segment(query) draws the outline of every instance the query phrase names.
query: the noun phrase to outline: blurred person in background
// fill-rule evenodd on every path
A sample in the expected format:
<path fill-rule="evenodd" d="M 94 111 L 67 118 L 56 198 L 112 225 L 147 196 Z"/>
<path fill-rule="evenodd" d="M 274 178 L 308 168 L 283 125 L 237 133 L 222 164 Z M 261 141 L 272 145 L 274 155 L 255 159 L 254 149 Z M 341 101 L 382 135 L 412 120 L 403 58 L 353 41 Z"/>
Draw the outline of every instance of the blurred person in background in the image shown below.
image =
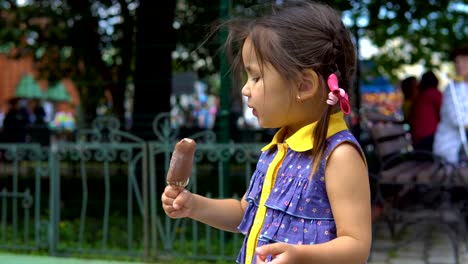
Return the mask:
<path fill-rule="evenodd" d="M 442 101 L 442 93 L 438 90 L 439 81 L 435 74 L 430 70 L 422 75 L 419 85 L 418 94 L 413 101 L 409 117 L 409 121 L 413 143 L 415 149 L 431 151 L 431 153 L 434 140 L 434 136 L 440 119 L 440 112 Z"/>
<path fill-rule="evenodd" d="M 402 109 L 405 123 L 406 122 L 408 122 L 412 105 L 413 102 L 417 95 L 418 89 L 418 81 L 416 77 L 414 76 L 409 76 L 401 81 L 401 88 L 404 98 Z"/>
<path fill-rule="evenodd" d="M 436 131 L 433 148 L 435 153 L 450 162 L 459 165 L 467 165 L 467 158 L 468 148 L 466 131 L 468 130 L 468 45 L 454 49 L 451 54 L 451 58 L 455 64 L 456 76 L 454 80 L 450 80 L 448 87 L 444 90 L 440 115 L 441 119 Z"/>
<path fill-rule="evenodd" d="M 38 99 L 33 99 L 28 102 L 28 106 L 30 115 L 30 120 L 31 124 L 30 129 L 31 142 L 39 143 L 44 146 L 49 145 L 50 141 L 50 133 L 48 125 L 46 121 L 46 112 L 43 106 L 41 101 Z"/>
<path fill-rule="evenodd" d="M 30 123 L 30 118 L 29 118 L 27 110 L 21 107 L 21 103 L 18 98 L 14 98 L 9 100 L 9 107 L 4 120 L 3 126 L 4 140 L 7 142 L 15 143 L 20 142 L 26 142 L 27 134 L 28 127 Z"/>
<path fill-rule="evenodd" d="M 5 113 L 1 111 L 0 112 L 0 129 L 4 128 L 3 127 L 3 122 L 5 117 Z"/>

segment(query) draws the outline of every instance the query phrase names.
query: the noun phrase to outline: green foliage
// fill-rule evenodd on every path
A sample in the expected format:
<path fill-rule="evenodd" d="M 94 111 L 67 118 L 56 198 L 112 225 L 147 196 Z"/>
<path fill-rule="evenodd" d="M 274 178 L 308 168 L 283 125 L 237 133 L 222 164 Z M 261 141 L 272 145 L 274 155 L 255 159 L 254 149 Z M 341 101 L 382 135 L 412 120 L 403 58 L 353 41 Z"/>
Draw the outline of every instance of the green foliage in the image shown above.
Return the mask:
<path fill-rule="evenodd" d="M 84 104 L 83 108 L 93 110 L 103 96 L 104 89 L 109 89 L 114 97 L 114 107 L 121 107 L 126 83 L 133 78 L 134 70 L 135 32 L 137 0 L 95 0 L 72 1 L 57 0 L 53 1 L 35 0 L 28 1 L 27 5 L 19 6 L 13 0 L 0 0 L 0 46 L 2 51 L 12 45 L 17 48 L 16 56 L 27 54 L 34 54 L 42 77 L 51 80 L 71 78 L 79 85 Z M 354 0 L 326 1 L 340 9 L 351 23 L 350 28 L 359 38 L 368 37 L 382 52 L 371 58 L 378 66 L 380 72 L 395 77 L 395 70 L 404 64 L 421 63 L 429 68 L 437 67 L 443 61 L 447 60 L 447 54 L 454 47 L 467 40 L 467 3 L 463 0 L 424 1 L 420 0 L 401 1 L 371 0 L 362 1 Z M 221 0 L 172 0 L 177 2 L 174 25 L 177 30 L 177 43 L 173 67 L 174 71 L 197 71 L 201 78 L 219 72 L 219 52 L 220 38 L 216 33 L 207 38 L 219 20 Z M 242 12 L 246 7 L 267 1 L 263 0 L 227 0 L 230 4 L 231 14 Z"/>
<path fill-rule="evenodd" d="M 174 24 L 176 31 L 177 44 L 175 52 L 174 65 L 173 71 L 197 71 L 201 77 L 215 73 L 219 70 L 216 59 L 216 57 L 219 52 L 219 47 L 220 41 L 216 34 L 215 29 L 216 21 L 219 21 L 220 10 L 219 6 L 220 0 L 179 0 L 177 4 Z M 208 38 L 209 34 L 213 34 L 212 36 Z"/>
<path fill-rule="evenodd" d="M 133 256 L 124 254 L 115 255 L 110 251 L 124 251 L 129 250 L 127 242 L 127 221 L 126 217 L 114 213 L 110 219 L 109 228 L 109 238 L 105 249 L 102 248 L 103 238 L 102 219 L 92 218 L 86 218 L 85 227 L 82 244 L 79 240 L 80 226 L 80 219 L 68 220 L 62 220 L 58 225 L 60 239 L 58 245 L 57 250 L 71 257 L 82 258 L 96 258 L 113 260 L 130 261 L 138 260 Z M 169 256 L 163 257 L 171 260 L 166 262 L 162 260 L 155 263 L 195 263 L 200 264 L 217 263 L 221 264 L 228 263 L 232 263 L 232 259 L 236 256 L 241 246 L 241 242 L 240 238 L 235 244 L 231 234 L 227 235 L 224 241 L 224 255 L 226 260 L 217 259 L 221 254 L 221 242 L 218 231 L 213 231 L 206 234 L 206 228 L 199 228 L 199 234 L 198 241 L 191 237 L 192 231 L 192 225 L 185 225 L 178 228 Z M 5 225 L 5 236 L 1 238 L 3 242 L 2 246 L 13 246 L 17 245 L 35 247 L 34 228 L 34 224 L 32 220 L 29 224 L 29 230 L 27 243 L 24 239 L 24 224 L 18 225 L 16 240 L 13 236 L 13 229 L 11 224 Z M 130 254 L 143 254 L 142 228 L 141 218 L 134 218 L 133 227 L 133 242 Z M 42 247 L 28 253 L 35 255 L 47 255 L 47 247 Z M 47 232 L 47 224 L 41 227 L 41 243 L 46 244 Z M 196 261 L 192 259 L 194 256 L 200 259 L 205 258 L 214 260 L 211 261 Z M 88 250 L 103 249 L 103 252 L 98 254 L 87 251 Z M 160 247 L 158 255 L 168 253 Z M 162 246 L 162 241 L 158 241 L 159 245 Z M 78 253 L 73 251 L 78 249 Z M 205 225 L 198 224 L 200 227 Z"/>
<path fill-rule="evenodd" d="M 428 68 L 437 68 L 441 62 L 446 61 L 451 50 L 467 41 L 468 29 L 466 19 L 468 11 L 466 2 L 458 0 L 428 1 L 415 0 L 411 1 L 394 1 L 374 0 L 366 4 L 362 3 L 362 9 L 369 19 L 368 25 L 363 27 L 364 35 L 369 37 L 377 47 L 382 48 L 382 52 L 376 55 L 373 59 L 379 66 L 380 71 L 395 77 L 395 70 L 402 65 L 419 63 Z"/>
<path fill-rule="evenodd" d="M 348 25 L 354 35 L 360 38 L 367 37 L 382 51 L 370 59 L 378 66 L 377 71 L 395 79 L 397 69 L 406 64 L 420 63 L 429 68 L 437 67 L 442 61 L 447 61 L 448 53 L 455 47 L 466 41 L 468 30 L 466 19 L 467 15 L 467 4 L 463 0 L 423 1 L 419 0 L 403 1 L 370 0 L 366 1 L 349 0 L 326 1 L 343 12 L 347 20 L 351 20 L 351 25 Z M 197 60 L 211 61 L 215 62 L 218 51 L 215 44 L 217 37 L 212 37 L 212 42 L 205 42 L 205 37 L 219 14 L 219 1 L 187 0 L 180 0 L 177 10 L 176 20 L 180 27 L 178 31 L 178 49 L 193 55 L 183 59 L 178 59 L 177 70 L 189 70 L 194 68 Z M 232 0 L 231 5 L 231 14 L 241 14 L 250 6 L 268 1 L 256 0 Z M 202 67 L 195 67 L 200 72 L 209 72 L 218 71 L 217 64 L 204 63 Z"/>
<path fill-rule="evenodd" d="M 0 0 L 0 46 L 13 45 L 16 49 L 14 56 L 22 56 L 28 54 L 33 54 L 36 61 L 35 67 L 40 73 L 39 78 L 54 81 L 66 78 L 73 79 L 79 87 L 82 98 L 86 98 L 83 102 L 83 108 L 93 111 L 103 96 L 104 89 L 108 89 L 112 92 L 118 90 L 123 94 L 124 90 L 113 87 L 125 87 L 126 82 L 130 75 L 130 69 L 133 59 L 133 47 L 135 16 L 135 1 L 116 0 L 84 1 L 67 1 L 59 0 L 53 1 L 33 0 L 22 6 L 17 5 L 16 1 Z M 117 13 L 111 11 L 117 9 L 121 11 Z"/>
<path fill-rule="evenodd" d="M 220 8 L 222 0 L 178 0 L 177 4 L 174 24 L 177 30 L 177 46 L 173 66 L 173 71 L 196 71 L 202 79 L 212 75 L 220 71 L 220 61 L 222 40 L 219 31 L 219 27 L 223 20 Z M 254 0 L 226 0 L 231 16 L 236 15 L 241 15 L 253 6 L 270 1 Z M 343 9 L 348 9 L 352 6 L 348 0 L 337 0 L 333 4 L 336 8 Z"/>

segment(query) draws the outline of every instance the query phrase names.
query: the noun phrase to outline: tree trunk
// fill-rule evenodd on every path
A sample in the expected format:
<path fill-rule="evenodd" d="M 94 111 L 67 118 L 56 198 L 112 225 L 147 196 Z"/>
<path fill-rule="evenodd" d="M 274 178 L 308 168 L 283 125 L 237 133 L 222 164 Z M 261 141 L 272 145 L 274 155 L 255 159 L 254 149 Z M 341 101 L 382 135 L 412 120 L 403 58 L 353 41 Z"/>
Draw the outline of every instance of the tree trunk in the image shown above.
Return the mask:
<path fill-rule="evenodd" d="M 175 47 L 175 31 L 172 26 L 175 14 L 176 0 L 157 1 L 151 0 L 141 0 L 137 12 L 136 56 L 134 107 L 133 122 L 133 132 L 138 136 L 144 139 L 154 139 L 155 135 L 152 130 L 152 122 L 157 114 L 170 111 L 170 103 L 172 68 L 171 54 Z"/>
<path fill-rule="evenodd" d="M 124 116 L 125 112 L 124 104 L 128 78 L 132 75 L 132 66 L 134 53 L 135 19 L 130 13 L 126 0 L 118 0 L 121 7 L 121 14 L 124 22 L 121 27 L 122 36 L 117 45 L 121 50 L 121 54 L 122 62 L 117 69 L 117 74 L 115 80 L 113 80 L 109 88 L 112 95 L 114 105 L 113 106 L 114 113 L 120 118 L 122 122 L 125 122 Z"/>

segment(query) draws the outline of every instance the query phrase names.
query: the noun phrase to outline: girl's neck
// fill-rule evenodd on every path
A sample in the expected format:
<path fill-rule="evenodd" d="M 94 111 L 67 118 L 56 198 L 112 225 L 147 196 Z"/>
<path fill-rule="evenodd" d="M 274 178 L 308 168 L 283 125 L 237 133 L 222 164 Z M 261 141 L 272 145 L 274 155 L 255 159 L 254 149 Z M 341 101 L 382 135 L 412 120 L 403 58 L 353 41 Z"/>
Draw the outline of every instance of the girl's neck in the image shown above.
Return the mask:
<path fill-rule="evenodd" d="M 282 140 L 283 143 L 291 136 L 293 135 L 291 132 L 290 128 L 286 128 L 286 131 Z"/>
<path fill-rule="evenodd" d="M 294 135 L 297 131 L 299 131 L 302 127 L 296 129 L 291 127 L 286 127 L 285 129 L 286 133 L 285 131 L 284 136 L 282 139 L 283 144 L 287 139 Z"/>

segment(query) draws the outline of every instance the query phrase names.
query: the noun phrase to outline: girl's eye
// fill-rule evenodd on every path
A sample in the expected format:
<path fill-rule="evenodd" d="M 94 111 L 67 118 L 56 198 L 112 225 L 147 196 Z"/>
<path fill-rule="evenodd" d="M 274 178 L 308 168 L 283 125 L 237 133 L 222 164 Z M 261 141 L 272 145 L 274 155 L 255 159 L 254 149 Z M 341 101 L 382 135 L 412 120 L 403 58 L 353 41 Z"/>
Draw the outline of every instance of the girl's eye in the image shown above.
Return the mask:
<path fill-rule="evenodd" d="M 259 82 L 257 81 L 261 78 L 260 77 L 256 77 L 251 79 L 254 83 Z"/>

